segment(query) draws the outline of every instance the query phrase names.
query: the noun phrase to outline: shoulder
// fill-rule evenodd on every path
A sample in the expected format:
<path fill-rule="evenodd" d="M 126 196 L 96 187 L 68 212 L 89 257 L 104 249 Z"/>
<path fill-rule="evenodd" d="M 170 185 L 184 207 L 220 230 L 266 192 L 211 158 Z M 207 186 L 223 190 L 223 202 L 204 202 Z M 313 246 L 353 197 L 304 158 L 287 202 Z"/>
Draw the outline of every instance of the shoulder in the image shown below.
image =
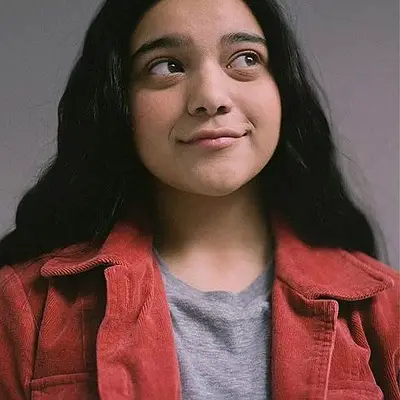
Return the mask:
<path fill-rule="evenodd" d="M 33 323 L 37 326 L 41 318 L 41 314 L 47 291 L 48 285 L 48 281 L 40 275 L 40 271 L 43 265 L 44 261 L 32 261 L 10 266 L 6 265 L 0 268 L 0 308 L 2 315 L 5 312 L 9 313 L 14 311 L 23 309 L 25 314 L 30 315 Z"/>
<path fill-rule="evenodd" d="M 363 253 L 359 252 L 351 253 L 342 251 L 343 253 L 348 255 L 348 257 L 353 258 L 353 262 L 357 265 L 361 265 L 364 267 L 369 268 L 373 271 L 380 273 L 394 280 L 395 282 L 400 280 L 400 275 L 399 271 L 392 267 Z"/>
<path fill-rule="evenodd" d="M 360 271 L 360 275 L 368 274 L 388 283 L 386 289 L 376 294 L 376 300 L 378 301 L 385 302 L 392 305 L 395 310 L 397 310 L 397 317 L 400 318 L 400 275 L 399 271 L 363 253 L 358 252 L 354 253 L 343 252 L 344 256 L 350 260 L 356 269 Z"/>
<path fill-rule="evenodd" d="M 276 249 L 276 276 L 307 298 L 329 297 L 339 300 L 355 301 L 369 298 L 383 292 L 394 293 L 399 284 L 399 273 L 392 268 L 360 252 L 350 252 L 342 249 L 310 246 L 299 239 L 291 232 L 287 230 L 279 233 Z"/>
<path fill-rule="evenodd" d="M 18 283 L 27 289 L 34 285 L 41 277 L 40 271 L 45 262 L 43 261 L 28 261 L 23 263 L 11 265 L 6 265 L 0 266 L 0 285 L 1 291 L 8 285 Z"/>
<path fill-rule="evenodd" d="M 385 290 L 381 291 L 374 296 L 370 300 L 372 316 L 372 320 L 379 321 L 382 327 L 386 326 L 391 331 L 396 331 L 396 336 L 392 339 L 397 340 L 400 335 L 400 275 L 399 271 L 368 256 L 361 253 L 353 254 L 354 259 L 366 268 L 368 268 L 376 274 L 381 274 L 390 284 Z"/>

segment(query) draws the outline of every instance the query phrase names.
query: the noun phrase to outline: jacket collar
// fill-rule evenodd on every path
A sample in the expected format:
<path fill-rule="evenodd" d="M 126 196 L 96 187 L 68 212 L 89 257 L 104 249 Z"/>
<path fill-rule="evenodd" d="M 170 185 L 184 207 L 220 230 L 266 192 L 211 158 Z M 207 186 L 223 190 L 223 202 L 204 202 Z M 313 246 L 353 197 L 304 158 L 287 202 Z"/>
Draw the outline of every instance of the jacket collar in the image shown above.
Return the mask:
<path fill-rule="evenodd" d="M 41 275 L 48 278 L 75 275 L 89 271 L 99 266 L 125 265 L 138 267 L 152 259 L 152 238 L 140 234 L 138 230 L 128 223 L 117 223 L 101 248 L 87 252 L 82 245 L 73 245 L 61 250 L 56 251 L 50 255 L 41 268 Z"/>
<path fill-rule="evenodd" d="M 280 280 L 306 298 L 313 299 L 324 297 L 352 301 L 368 298 L 395 285 L 387 272 L 389 268 L 376 260 L 361 253 L 350 253 L 344 250 L 310 247 L 295 236 L 288 226 L 280 222 L 275 224 L 275 269 L 276 279 Z M 98 266 L 104 266 L 123 265 L 138 268 L 145 268 L 152 264 L 152 238 L 142 235 L 128 223 L 118 223 L 100 249 L 89 253 L 83 253 L 80 246 L 76 245 L 52 254 L 48 260 L 41 269 L 41 275 L 48 278 L 53 277 L 74 275 L 86 272 Z"/>
<path fill-rule="evenodd" d="M 299 240 L 285 223 L 280 223 L 275 231 L 275 237 L 276 249 L 275 253 L 276 277 L 285 283 L 292 289 L 298 292 L 308 299 L 325 298 L 334 298 L 340 300 L 356 301 L 368 298 L 393 286 L 394 282 L 389 273 L 389 267 L 370 257 L 360 252 L 351 253 L 340 249 L 320 248 L 312 247 Z"/>

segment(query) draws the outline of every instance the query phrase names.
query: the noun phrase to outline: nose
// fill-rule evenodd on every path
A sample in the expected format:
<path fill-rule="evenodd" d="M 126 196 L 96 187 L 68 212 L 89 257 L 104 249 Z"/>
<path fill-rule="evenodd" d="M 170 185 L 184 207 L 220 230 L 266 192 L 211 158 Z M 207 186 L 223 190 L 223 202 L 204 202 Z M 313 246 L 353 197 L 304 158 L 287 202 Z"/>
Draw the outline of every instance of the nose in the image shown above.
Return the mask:
<path fill-rule="evenodd" d="M 228 81 L 229 77 L 226 76 L 219 65 L 209 64 L 208 66 L 204 66 L 201 70 L 194 72 L 188 88 L 189 89 L 188 104 L 188 111 L 190 115 L 196 116 L 205 114 L 210 117 L 219 114 L 225 114 L 230 112 L 232 108 L 232 102 L 229 91 Z"/>

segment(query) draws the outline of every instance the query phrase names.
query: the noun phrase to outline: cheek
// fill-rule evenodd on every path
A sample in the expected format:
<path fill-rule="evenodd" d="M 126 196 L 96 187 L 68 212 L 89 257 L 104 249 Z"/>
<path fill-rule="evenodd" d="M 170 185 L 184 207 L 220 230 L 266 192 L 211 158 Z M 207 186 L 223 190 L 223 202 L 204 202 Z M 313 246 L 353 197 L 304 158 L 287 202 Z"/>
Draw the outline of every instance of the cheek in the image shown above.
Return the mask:
<path fill-rule="evenodd" d="M 260 85 L 248 91 L 242 103 L 243 109 L 248 119 L 254 127 L 255 133 L 253 137 L 255 148 L 260 156 L 270 158 L 275 150 L 279 140 L 281 127 L 281 98 L 276 84 L 272 81 L 268 81 L 265 85 Z"/>
<path fill-rule="evenodd" d="M 267 128 L 272 130 L 271 135 L 274 132 L 279 133 L 281 121 L 281 98 L 277 86 L 273 81 L 269 81 L 266 85 L 259 85 L 248 91 L 245 99 L 243 105 L 249 118 L 257 128 Z"/>
<path fill-rule="evenodd" d="M 149 92 L 139 92 L 134 94 L 131 102 L 132 116 L 132 125 L 134 128 L 137 135 L 150 134 L 160 126 L 165 126 L 169 119 L 168 114 L 168 107 L 165 106 L 169 101 L 162 96 Z"/>
<path fill-rule="evenodd" d="M 133 142 L 140 157 L 147 167 L 151 169 L 156 165 L 161 164 L 165 161 L 165 155 L 168 154 L 170 148 L 169 143 L 171 133 L 176 123 L 179 119 L 180 106 L 177 102 L 175 93 L 146 90 L 138 90 L 131 96 L 131 109 L 133 132 Z"/>

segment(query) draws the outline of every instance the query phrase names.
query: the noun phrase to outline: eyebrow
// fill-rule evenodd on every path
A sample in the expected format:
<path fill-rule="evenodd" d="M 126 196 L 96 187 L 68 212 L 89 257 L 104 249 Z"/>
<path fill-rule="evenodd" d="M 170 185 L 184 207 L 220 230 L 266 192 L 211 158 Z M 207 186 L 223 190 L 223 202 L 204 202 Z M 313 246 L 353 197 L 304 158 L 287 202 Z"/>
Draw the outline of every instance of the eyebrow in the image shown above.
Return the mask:
<path fill-rule="evenodd" d="M 158 49 L 168 49 L 183 48 L 187 49 L 193 41 L 188 36 L 180 35 L 165 35 L 145 43 L 130 56 L 132 61 L 148 53 Z M 224 46 L 239 43 L 252 43 L 261 44 L 267 48 L 267 44 L 266 39 L 257 34 L 242 32 L 236 32 L 223 35 L 220 40 L 220 45 Z"/>

